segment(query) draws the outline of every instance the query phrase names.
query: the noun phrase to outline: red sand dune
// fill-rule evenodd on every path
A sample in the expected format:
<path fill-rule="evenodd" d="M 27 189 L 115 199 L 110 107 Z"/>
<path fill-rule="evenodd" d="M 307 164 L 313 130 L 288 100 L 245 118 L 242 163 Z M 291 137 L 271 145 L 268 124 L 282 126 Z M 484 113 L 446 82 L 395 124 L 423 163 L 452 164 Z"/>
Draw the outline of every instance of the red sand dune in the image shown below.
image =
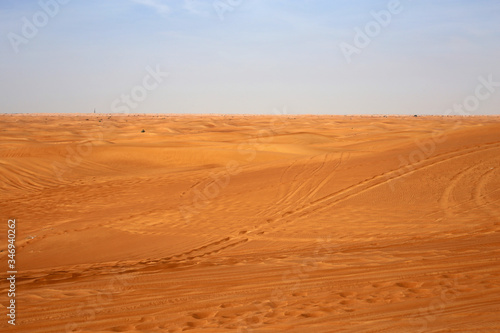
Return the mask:
<path fill-rule="evenodd" d="M 500 117 L 479 117 L 219 116 L 2 115 L 0 121 L 1 250 L 0 265 L 3 272 L 7 271 L 7 218 L 15 218 L 17 223 L 17 318 L 15 328 L 8 324 L 6 314 L 8 284 L 2 279 L 0 300 L 4 313 L 0 328 L 4 332 L 279 332 L 500 332 Z"/>

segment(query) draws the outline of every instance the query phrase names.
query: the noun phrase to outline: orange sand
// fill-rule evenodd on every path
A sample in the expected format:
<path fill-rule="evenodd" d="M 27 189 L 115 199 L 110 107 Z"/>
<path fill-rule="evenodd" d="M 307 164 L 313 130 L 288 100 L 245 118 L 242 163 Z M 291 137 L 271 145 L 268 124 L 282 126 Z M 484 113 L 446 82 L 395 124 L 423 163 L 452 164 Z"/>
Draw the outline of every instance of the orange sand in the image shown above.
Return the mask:
<path fill-rule="evenodd" d="M 2 275 L 7 269 L 7 218 L 17 219 L 17 326 L 7 325 L 6 313 L 8 284 L 1 278 L 1 332 L 182 332 L 456 332 L 500 332 L 500 117 L 468 117 L 230 116 L 2 115 L 0 119 L 0 179 L 1 193 L 0 264 Z"/>

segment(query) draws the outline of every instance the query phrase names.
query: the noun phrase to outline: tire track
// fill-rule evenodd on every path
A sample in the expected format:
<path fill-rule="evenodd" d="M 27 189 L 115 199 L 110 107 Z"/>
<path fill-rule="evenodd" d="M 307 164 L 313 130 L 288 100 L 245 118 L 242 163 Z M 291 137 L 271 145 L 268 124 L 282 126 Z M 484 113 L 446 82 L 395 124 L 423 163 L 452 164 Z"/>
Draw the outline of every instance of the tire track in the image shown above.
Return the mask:
<path fill-rule="evenodd" d="M 282 204 L 288 203 L 288 206 L 290 206 L 290 200 L 305 187 L 311 184 L 319 170 L 322 169 L 325 164 L 328 154 L 325 154 L 323 160 L 319 166 L 315 168 L 311 171 L 310 175 L 306 176 L 307 181 L 301 181 L 297 178 L 302 178 L 301 175 L 307 173 L 308 165 L 314 158 L 321 155 L 317 155 L 310 158 L 309 161 L 304 164 L 301 173 L 295 174 L 294 178 L 292 182 L 293 183 L 299 182 L 299 186 L 298 186 L 293 190 L 287 192 L 289 193 L 274 205 L 278 207 Z"/>
<path fill-rule="evenodd" d="M 448 153 L 444 153 L 415 164 L 413 168 L 408 170 L 406 166 L 398 169 L 381 174 L 331 194 L 312 202 L 308 205 L 292 213 L 294 214 L 298 214 L 299 217 L 305 216 L 318 211 L 329 207 L 340 202 L 348 199 L 354 196 L 365 192 L 379 186 L 386 184 L 391 181 L 401 178 L 419 171 L 453 159 L 500 147 L 500 143 L 492 143 L 490 144 L 486 144 L 482 147 L 478 147 L 468 148 Z"/>
<path fill-rule="evenodd" d="M 457 185 L 470 170 L 477 167 L 475 165 L 464 169 L 452 177 L 450 182 L 444 190 L 440 200 L 440 207 L 445 213 L 447 217 L 452 217 L 451 208 L 457 206 L 455 202 L 452 197 L 454 189 Z"/>
<path fill-rule="evenodd" d="M 307 166 L 309 161 L 310 161 L 316 156 L 311 156 L 313 157 L 309 157 L 308 162 L 303 162 L 303 163 L 299 165 L 299 162 L 303 161 L 305 158 L 296 159 L 282 172 L 280 177 L 277 197 L 280 199 L 276 202 L 269 208 L 257 214 L 258 217 L 273 215 L 278 213 L 277 207 L 284 203 L 283 202 L 287 201 L 290 196 L 290 186 L 284 186 L 287 184 L 286 179 L 289 173 L 292 179 L 287 183 L 291 184 L 295 184 L 298 177 L 307 171 Z M 291 172 L 295 169 L 301 167 L 297 172 Z M 303 186 L 303 183 L 300 185 L 298 186 Z M 296 190 L 291 191 L 295 192 Z"/>
<path fill-rule="evenodd" d="M 479 207 L 485 207 L 487 210 L 487 214 L 495 220 L 500 220 L 500 212 L 492 206 L 492 202 L 488 201 L 486 194 L 483 194 L 486 186 L 489 182 L 493 175 L 496 169 L 492 168 L 482 174 L 480 177 L 476 187 L 473 193 L 474 200 L 478 208 Z"/>
<path fill-rule="evenodd" d="M 271 209 L 259 215 L 279 215 L 280 211 L 280 207 L 284 204 L 286 205 L 286 211 L 291 211 L 293 206 L 300 206 L 309 200 L 331 180 L 334 176 L 334 172 L 343 162 L 344 151 L 342 152 L 339 159 L 332 159 L 330 153 L 324 154 L 324 158 L 320 165 L 312 171 L 311 175 L 307 177 L 309 181 L 307 182 L 302 182 L 299 187 L 290 192 L 284 197 L 274 204 L 273 207 L 278 207 L 274 211 Z M 315 176 L 324 169 L 328 174 L 328 176 L 321 179 L 319 183 L 315 183 Z M 292 198 L 303 189 L 307 186 L 309 186 L 309 192 L 293 201 Z M 296 182 L 299 175 L 307 172 L 307 163 L 306 163 L 300 173 L 295 176 L 293 181 Z M 331 162 L 338 162 L 334 165 L 330 166 Z M 323 155 L 317 155 L 314 157 L 321 156 Z M 288 168 L 285 172 L 289 172 Z"/>
<path fill-rule="evenodd" d="M 429 168 L 438 164 L 446 162 L 450 160 L 466 156 L 480 152 L 500 147 L 500 143 L 493 143 L 478 147 L 467 148 L 437 155 L 424 161 L 419 162 L 414 168 L 407 170 L 407 166 L 378 175 L 316 200 L 294 210 L 289 208 L 279 211 L 280 217 L 268 219 L 268 223 L 261 225 L 251 232 L 257 236 L 280 228 L 283 218 L 286 218 L 285 224 L 290 222 L 292 217 L 301 217 L 316 213 L 338 203 L 387 183 L 395 179 L 401 178 L 421 170 Z M 392 174 L 392 178 L 387 176 Z M 398 171 L 404 170 L 403 173 Z"/>
<path fill-rule="evenodd" d="M 468 148 L 452 152 L 441 154 L 427 160 L 417 163 L 418 165 L 412 169 L 401 173 L 397 173 L 402 169 L 407 169 L 405 167 L 381 174 L 314 201 L 293 211 L 286 207 L 285 211 L 281 210 L 282 218 L 273 219 L 251 231 L 253 238 L 280 227 L 282 219 L 286 217 L 288 223 L 292 217 L 301 217 L 312 214 L 371 189 L 385 184 L 393 180 L 453 159 L 500 147 L 500 143 L 494 143 L 479 147 Z M 184 257 L 189 260 L 205 257 L 210 255 L 238 245 L 248 241 L 247 231 L 243 230 L 244 235 L 232 237 L 226 237 L 219 240 L 171 257 L 151 261 L 150 264 L 157 262 L 172 262 L 171 259 Z M 387 175 L 394 175 L 388 178 Z"/>
<path fill-rule="evenodd" d="M 323 179 L 318 185 L 310 194 L 308 197 L 308 199 L 312 198 L 315 194 L 325 186 L 334 176 L 334 171 L 343 163 L 344 153 L 345 152 L 342 152 L 337 164 L 333 167 L 332 171 L 329 172 L 328 176 Z M 348 161 L 350 157 L 350 153 L 347 153 L 347 158 L 344 162 Z"/>

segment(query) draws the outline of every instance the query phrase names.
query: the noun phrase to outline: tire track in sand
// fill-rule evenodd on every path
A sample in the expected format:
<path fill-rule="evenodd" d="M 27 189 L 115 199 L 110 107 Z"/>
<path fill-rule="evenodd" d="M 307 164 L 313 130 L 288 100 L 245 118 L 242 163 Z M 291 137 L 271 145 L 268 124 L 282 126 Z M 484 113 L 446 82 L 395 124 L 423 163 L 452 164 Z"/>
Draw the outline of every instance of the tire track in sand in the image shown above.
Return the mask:
<path fill-rule="evenodd" d="M 267 219 L 267 223 L 259 225 L 255 229 L 251 231 L 252 238 L 277 229 L 281 227 L 286 217 L 285 223 L 290 223 L 292 218 L 303 217 L 330 207 L 338 203 L 394 180 L 451 160 L 500 147 L 500 143 L 491 143 L 478 147 L 471 147 L 437 155 L 433 157 L 415 164 L 413 168 L 409 169 L 405 166 L 373 177 L 311 202 L 296 209 L 285 208 L 276 213 L 281 216 Z M 231 239 L 235 243 L 239 243 L 243 238 L 248 240 L 247 231 L 244 230 L 245 237 L 241 237 L 235 236 L 234 238 L 226 237 L 220 242 L 211 243 L 210 246 L 227 242 Z M 196 258 L 206 256 L 206 253 L 200 253 Z M 220 251 L 215 249 L 206 252 L 215 253 Z"/>
<path fill-rule="evenodd" d="M 459 172 L 453 176 L 449 183 L 446 187 L 443 193 L 439 202 L 441 208 L 445 213 L 447 217 L 452 217 L 453 213 L 451 212 L 451 208 L 458 205 L 453 198 L 453 192 L 454 188 L 458 185 L 467 173 L 472 169 L 476 168 L 478 166 L 474 165 L 464 169 Z"/>
<path fill-rule="evenodd" d="M 283 212 L 281 217 L 303 217 L 330 207 L 333 205 L 365 192 L 374 188 L 388 183 L 391 181 L 407 176 L 421 170 L 429 168 L 435 165 L 449 161 L 454 159 L 484 151 L 495 149 L 500 147 L 500 143 L 489 143 L 479 147 L 471 147 L 437 155 L 428 159 L 414 164 L 410 170 L 406 166 L 375 176 L 343 189 L 325 196 L 310 203 L 294 211 Z"/>
<path fill-rule="evenodd" d="M 480 177 L 475 189 L 474 188 L 473 194 L 474 200 L 478 208 L 479 207 L 483 207 L 487 209 L 487 214 L 491 217 L 496 221 L 500 221 L 500 211 L 493 202 L 487 199 L 487 194 L 484 194 L 486 185 L 487 186 L 494 174 L 498 169 L 494 168 L 490 168 L 490 169 L 483 173 Z M 498 191 L 499 189 L 495 190 Z"/>

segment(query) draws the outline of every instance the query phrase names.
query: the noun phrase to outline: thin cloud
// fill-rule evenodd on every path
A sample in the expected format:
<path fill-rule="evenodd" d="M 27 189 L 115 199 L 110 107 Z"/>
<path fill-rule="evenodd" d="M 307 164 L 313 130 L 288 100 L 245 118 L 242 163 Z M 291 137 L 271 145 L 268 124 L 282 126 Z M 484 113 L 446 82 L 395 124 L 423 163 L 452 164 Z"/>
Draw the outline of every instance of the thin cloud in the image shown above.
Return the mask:
<path fill-rule="evenodd" d="M 131 0 L 135 3 L 143 5 L 153 9 L 159 14 L 164 16 L 168 14 L 170 10 L 169 6 L 166 5 L 160 1 L 156 0 Z"/>
<path fill-rule="evenodd" d="M 185 9 L 192 14 L 194 14 L 200 16 L 206 17 L 210 16 L 210 9 L 213 9 L 211 5 L 206 2 L 202 2 L 197 0 L 184 0 L 184 3 L 183 8 Z"/>

